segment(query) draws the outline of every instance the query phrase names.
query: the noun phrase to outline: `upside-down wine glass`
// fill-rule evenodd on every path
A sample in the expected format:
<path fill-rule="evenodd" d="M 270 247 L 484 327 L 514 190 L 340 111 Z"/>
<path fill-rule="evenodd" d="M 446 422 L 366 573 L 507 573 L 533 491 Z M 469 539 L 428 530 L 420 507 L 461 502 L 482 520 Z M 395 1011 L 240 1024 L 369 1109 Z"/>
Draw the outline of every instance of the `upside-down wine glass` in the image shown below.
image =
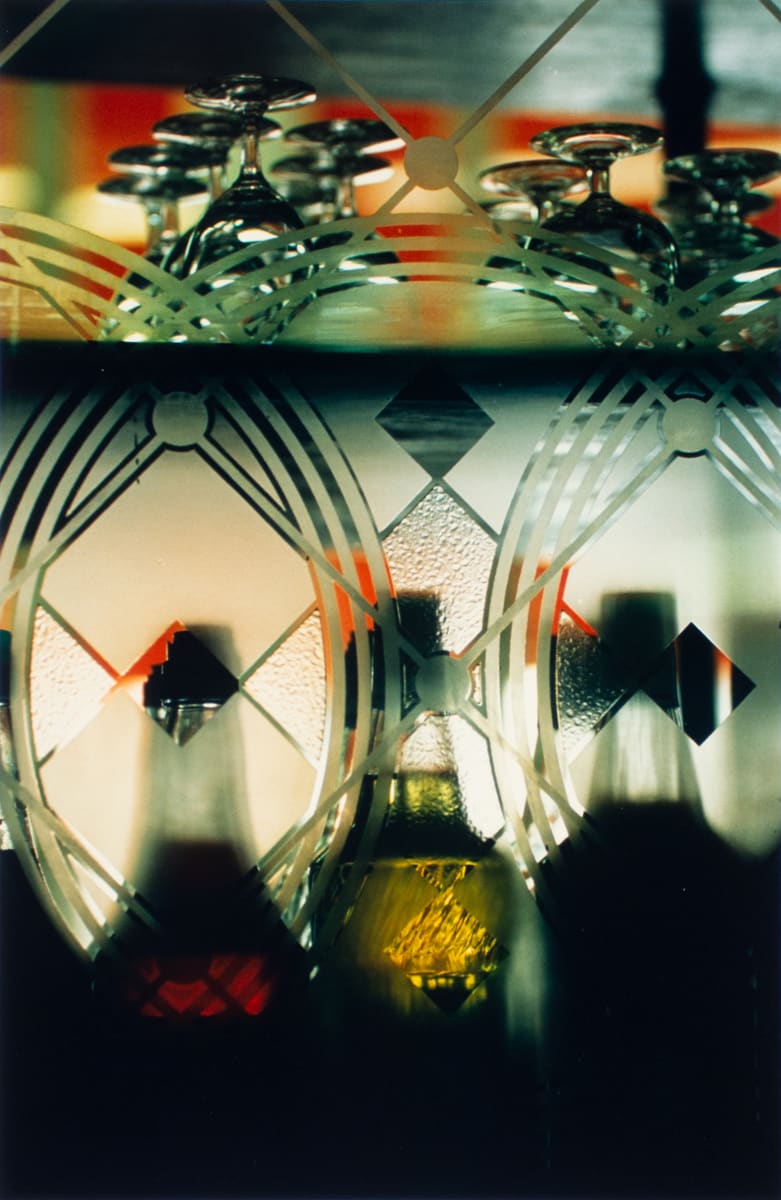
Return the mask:
<path fill-rule="evenodd" d="M 492 220 L 497 222 L 523 245 L 528 244 L 528 238 L 515 228 L 514 223 L 537 224 L 554 216 L 568 197 L 574 197 L 588 190 L 585 170 L 577 165 L 545 159 L 512 161 L 489 167 L 479 173 L 478 179 L 482 189 L 493 198 L 480 205 Z M 505 270 L 515 277 L 489 282 L 485 286 L 507 290 L 526 290 L 518 276 L 525 274 L 522 264 L 515 260 L 500 255 L 491 257 L 486 264 L 489 268 Z"/>
<path fill-rule="evenodd" d="M 670 180 L 672 186 L 668 193 L 654 202 L 653 207 L 654 211 L 672 231 L 679 249 L 679 268 L 677 280 L 679 286 L 685 287 L 686 270 L 680 247 L 681 241 L 689 231 L 692 223 L 712 224 L 714 217 L 714 199 L 697 184 L 686 185 L 682 181 Z M 736 198 L 737 211 L 744 222 L 749 223 L 773 207 L 774 199 L 772 195 L 758 192 L 746 192 Z"/>
<path fill-rule="evenodd" d="M 384 158 L 351 152 L 335 156 L 327 150 L 288 156 L 276 162 L 270 170 L 288 185 L 295 184 L 315 186 L 320 198 L 318 224 L 326 224 L 358 217 L 355 188 L 389 179 L 392 173 L 391 163 Z M 349 283 L 397 283 L 395 276 L 367 272 L 377 265 L 399 261 L 391 250 L 372 251 L 368 244 L 385 240 L 372 231 L 366 237 L 358 238 L 356 245 L 364 249 L 364 253 L 348 253 L 336 265 L 340 275 L 339 288 L 345 286 L 345 273 L 351 273 Z M 313 239 L 313 246 L 319 249 L 350 243 L 353 237 L 352 229 L 330 231 Z M 360 277 L 351 277 L 356 271 Z"/>
<path fill-rule="evenodd" d="M 285 141 L 306 149 L 304 154 L 290 156 L 274 166 L 278 174 L 291 178 L 315 178 L 322 188 L 328 208 L 323 212 L 322 223 L 358 218 L 356 188 L 383 182 L 392 176 L 392 165 L 380 155 L 402 147 L 404 142 L 386 123 L 374 118 L 334 118 L 293 127 L 285 133 Z M 351 254 L 340 262 L 338 271 L 351 273 L 351 282 L 396 283 L 400 280 L 394 275 L 365 273 L 374 266 L 398 262 L 396 255 L 390 250 Z M 321 246 L 349 243 L 353 234 L 347 230 L 328 235 L 317 242 Z M 384 240 L 377 232 L 371 232 L 359 242 L 374 243 Z"/>
<path fill-rule="evenodd" d="M 212 201 L 216 200 L 225 189 L 227 183 L 226 174 L 230 152 L 241 136 L 242 126 L 240 120 L 230 113 L 185 112 L 168 116 L 155 123 L 152 128 L 152 137 L 159 143 L 195 147 L 207 155 L 209 164 L 209 194 Z M 281 135 L 281 128 L 275 125 L 276 136 Z"/>
<path fill-rule="evenodd" d="M 323 207 L 322 222 L 339 219 L 349 219 L 358 216 L 355 192 L 356 187 L 384 181 L 392 175 L 392 168 L 388 160 L 380 157 L 357 154 L 335 156 L 326 151 L 317 153 L 291 155 L 278 160 L 271 169 L 271 173 L 283 180 L 314 184 L 318 189 Z M 345 240 L 346 234 L 337 234 L 338 240 Z"/>
<path fill-rule="evenodd" d="M 315 94 L 308 84 L 287 78 L 242 74 L 203 83 L 187 90 L 187 99 L 196 106 L 238 115 L 242 126 L 242 161 L 238 178 L 213 202 L 171 255 L 171 272 L 183 278 L 210 267 L 198 289 L 203 293 L 221 290 L 249 276 L 246 286 L 231 290 L 229 303 L 232 311 L 243 307 L 249 302 L 282 290 L 298 277 L 291 264 L 306 248 L 294 238 L 285 241 L 285 235 L 295 234 L 303 226 L 294 208 L 271 187 L 261 169 L 258 152 L 261 137 L 268 129 L 266 112 L 287 110 L 315 100 Z M 278 310 L 288 302 L 282 298 L 280 304 L 260 318 L 248 317 L 245 330 L 255 337 L 261 329 L 279 331 Z M 263 245 L 275 239 L 283 239 L 269 249 Z M 260 279 L 251 279 L 252 273 L 263 270 Z M 280 268 L 268 275 L 268 267 Z"/>
<path fill-rule="evenodd" d="M 193 145 L 165 145 L 158 143 L 151 143 L 119 147 L 108 154 L 107 163 L 112 170 L 156 179 L 180 178 L 185 175 L 206 176 L 210 165 L 210 156 L 206 151 Z"/>
<path fill-rule="evenodd" d="M 223 193 L 227 185 L 227 175 L 231 150 L 241 140 L 242 122 L 237 116 L 228 112 L 185 112 L 167 117 L 156 123 L 152 130 L 153 137 L 163 144 L 197 148 L 208 160 L 209 203 L 216 201 Z M 188 241 L 183 238 L 176 243 L 176 255 L 172 245 L 164 265 L 166 270 L 175 275 L 179 274 L 180 264 L 177 259 L 177 255 L 182 256 Z M 258 131 L 259 141 L 264 142 L 281 136 L 282 128 L 275 122 L 264 117 Z"/>
<path fill-rule="evenodd" d="M 319 160 L 325 169 L 329 157 L 335 168 L 328 177 L 334 184 L 336 191 L 334 199 L 334 217 L 348 219 L 358 215 L 354 187 L 369 183 L 381 182 L 391 176 L 390 164 L 378 159 L 375 169 L 378 173 L 373 175 L 367 162 L 366 170 L 361 170 L 357 160 L 362 157 L 370 158 L 403 147 L 403 140 L 384 122 L 374 119 L 335 118 L 331 120 L 310 123 L 292 128 L 285 133 L 285 141 L 315 148 L 320 154 Z M 319 173 L 325 182 L 326 169 Z"/>
<path fill-rule="evenodd" d="M 541 159 L 531 159 L 505 163 L 489 167 L 481 171 L 478 176 L 481 187 L 500 201 L 508 201 L 515 205 L 518 213 L 525 211 L 527 220 L 533 223 L 540 223 L 554 217 L 563 200 L 584 194 L 588 189 L 585 169 L 575 164 Z"/>
<path fill-rule="evenodd" d="M 706 304 L 721 297 L 728 303 L 731 292 L 742 285 L 751 284 L 777 273 L 779 261 L 754 267 L 743 261 L 758 252 L 773 247 L 781 249 L 781 242 L 777 236 L 750 224 L 746 218 L 757 205 L 749 190 L 781 175 L 781 154 L 758 148 L 719 148 L 677 157 L 665 163 L 664 172 L 668 179 L 697 186 L 710 202 L 677 236 L 681 263 L 679 281 L 684 289 L 695 287 L 733 265 L 736 269 L 729 280 L 698 294 L 698 302 Z M 771 286 L 727 305 L 720 316 L 736 329 L 735 337 L 730 331 L 721 344 L 723 349 L 743 349 L 746 345 L 763 346 L 778 337 L 778 317 L 767 311 L 769 302 L 779 299 L 779 289 Z"/>
<path fill-rule="evenodd" d="M 183 175 L 147 175 L 126 173 L 114 175 L 100 182 L 96 188 L 102 196 L 125 203 L 132 202 L 142 207 L 145 221 L 145 240 L 144 257 L 159 266 L 174 243 L 178 240 L 180 235 L 179 204 L 181 200 L 207 196 L 207 186 L 203 181 Z"/>
<path fill-rule="evenodd" d="M 326 219 L 326 214 L 330 214 L 331 206 L 317 180 L 291 177 L 290 179 L 284 178 L 275 180 L 275 186 L 280 195 L 295 209 L 304 226 L 318 224 Z"/>
<path fill-rule="evenodd" d="M 707 150 L 674 158 L 664 165 L 664 174 L 669 179 L 696 185 L 705 194 L 706 202 L 686 229 L 682 228 L 678 238 L 680 258 L 680 283 L 685 287 L 700 281 L 716 270 L 745 258 L 763 248 L 778 244 L 779 240 L 775 235 L 749 224 L 746 218 L 750 212 L 765 208 L 767 203 L 760 197 L 753 197 L 749 190 L 781 175 L 781 155 L 772 151 L 757 149 L 728 148 Z"/>
<path fill-rule="evenodd" d="M 109 154 L 107 161 L 114 170 L 123 172 L 101 182 L 97 187 L 101 195 L 124 202 L 131 200 L 143 205 L 146 225 L 145 259 L 161 267 L 180 237 L 180 200 L 201 195 L 205 200 L 208 193 L 207 183 L 200 177 L 208 166 L 207 157 L 195 147 L 137 145 L 119 148 Z M 124 312 L 136 312 L 140 302 L 132 295 L 120 295 L 116 300 L 116 306 Z M 135 289 L 148 290 L 152 285 L 144 275 L 133 271 L 126 281 Z M 113 336 L 118 322 L 112 317 L 104 323 L 103 334 Z"/>
<path fill-rule="evenodd" d="M 556 127 L 536 135 L 530 143 L 534 150 L 584 167 L 590 190 L 585 200 L 576 207 L 562 209 L 543 223 L 542 228 L 574 240 L 555 247 L 556 256 L 604 277 L 611 276 L 617 281 L 651 297 L 658 304 L 666 304 L 677 273 L 677 248 L 670 232 L 656 217 L 615 200 L 610 191 L 610 168 L 616 160 L 653 150 L 661 146 L 663 139 L 658 130 L 645 125 L 615 122 L 599 122 Z M 559 281 L 579 292 L 596 294 L 601 311 L 597 311 L 596 318 L 602 336 L 620 344 L 631 332 L 609 310 L 633 310 L 634 304 L 625 297 L 621 299 L 612 288 L 576 277 L 568 282 L 562 277 Z M 623 261 L 615 264 L 589 253 L 591 247 L 598 251 L 607 251 Z"/>
<path fill-rule="evenodd" d="M 156 188 L 161 199 L 166 191 L 171 195 L 184 185 L 183 181 L 193 178 L 198 179 L 197 193 L 208 194 L 205 176 L 209 169 L 209 154 L 194 146 L 177 146 L 152 143 L 119 147 L 107 155 L 107 163 L 112 170 L 138 178 L 148 190 Z M 160 214 L 152 213 L 152 222 L 165 222 L 156 243 L 147 249 L 146 257 L 161 265 L 179 239 L 180 229 L 180 217 L 177 200 L 187 194 L 183 191 L 167 204 Z"/>

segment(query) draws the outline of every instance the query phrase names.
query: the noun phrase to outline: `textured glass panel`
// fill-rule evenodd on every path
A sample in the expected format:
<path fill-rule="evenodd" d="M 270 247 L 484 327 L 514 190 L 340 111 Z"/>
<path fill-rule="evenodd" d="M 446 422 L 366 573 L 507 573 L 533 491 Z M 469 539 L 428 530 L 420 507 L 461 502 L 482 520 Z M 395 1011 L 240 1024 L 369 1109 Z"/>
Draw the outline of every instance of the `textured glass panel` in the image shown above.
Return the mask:
<path fill-rule="evenodd" d="M 464 813 L 472 829 L 484 838 L 494 837 L 501 829 L 503 820 L 494 785 L 485 741 L 468 723 L 458 716 L 442 717 L 430 716 L 424 720 L 404 742 L 399 769 L 410 776 L 424 772 L 445 774 L 455 787 L 451 802 L 451 818 L 458 820 Z M 422 819 L 431 819 L 424 797 L 421 804 Z M 413 812 L 409 799 L 405 809 L 411 819 Z M 446 804 L 440 814 L 447 820 Z"/>
<path fill-rule="evenodd" d="M 255 700 L 297 741 L 312 760 L 316 762 L 322 748 L 326 705 L 326 684 L 321 623 L 318 612 L 314 612 L 292 631 L 245 682 L 245 690 Z"/>
<path fill-rule="evenodd" d="M 31 674 L 34 684 L 31 694 L 31 713 L 37 754 L 43 759 L 56 747 L 64 745 L 90 721 L 113 686 L 115 677 L 42 608 L 36 611 Z"/>
<path fill-rule="evenodd" d="M 71 900 L 80 946 L 103 936 L 92 898 L 79 901 L 74 872 L 114 900 L 101 909 L 110 925 L 136 887 L 141 912 L 169 904 L 148 867 L 178 840 L 205 862 L 208 843 L 235 848 L 234 870 L 254 898 L 270 897 L 297 940 L 318 953 L 354 920 L 372 860 L 421 854 L 412 832 L 422 828 L 427 858 L 432 829 L 458 828 L 497 841 L 545 912 L 556 912 L 571 850 L 611 806 L 676 801 L 741 850 L 762 853 L 777 842 L 775 650 L 777 634 L 781 437 L 776 391 L 766 372 L 743 365 L 734 371 L 652 358 L 479 365 L 450 356 L 440 365 L 366 359 L 354 384 L 343 359 L 305 360 L 299 376 L 226 373 L 191 392 L 170 389 L 170 379 L 118 378 L 116 400 L 74 382 L 84 398 L 50 398 L 20 435 L 8 469 L 24 482 L 10 511 L 4 561 L 9 567 L 16 739 L 24 801 L 53 888 Z M 184 633 L 199 646 L 199 675 L 222 679 L 203 714 L 170 714 L 147 691 Z M 26 645 L 32 646 L 30 690 L 56 733 L 26 737 Z M 63 642 L 52 692 L 42 665 L 42 625 Z M 421 910 L 410 882 L 402 921 L 384 927 L 382 954 Z M 82 717 L 72 726 L 68 683 L 76 660 L 84 662 Z M 505 946 L 507 939 L 458 895 L 457 902 Z M 442 397 L 459 416 L 452 429 L 438 411 Z M 422 412 L 427 436 L 419 440 L 414 418 Z M 26 837 L 11 809 L 11 836 Z M 39 488 L 48 499 L 30 516 Z"/>
<path fill-rule="evenodd" d="M 485 589 L 494 551 L 493 541 L 450 493 L 440 486 L 434 486 L 384 539 L 384 546 L 395 588 L 399 592 L 429 593 L 437 597 L 439 632 L 439 644 L 456 653 L 461 652 L 482 626 Z M 454 546 L 460 548 L 457 556 L 451 552 Z"/>
<path fill-rule="evenodd" d="M 710 736 L 682 747 L 696 774 L 700 799 L 709 820 L 728 838 L 744 848 L 758 849 L 775 841 L 780 825 L 770 800 L 773 790 L 767 765 L 778 756 L 778 744 L 771 732 L 780 718 L 774 660 L 777 644 L 777 612 L 781 603 L 781 548 L 778 529 L 705 455 L 693 459 L 678 458 L 571 570 L 565 594 L 569 604 L 600 633 L 603 598 L 607 592 L 650 598 L 646 611 L 647 628 L 622 636 L 631 660 L 632 647 L 641 644 L 654 659 L 691 624 L 755 685 L 737 705 L 721 703 L 721 720 Z M 576 759 L 573 770 L 581 800 L 586 805 L 591 785 L 585 764 Z M 701 681 L 700 694 L 717 697 L 717 673 Z M 660 790 L 661 782 L 648 773 L 643 787 L 649 796 Z M 646 719 L 658 727 L 657 719 L 646 703 Z M 674 695 L 669 707 L 680 706 L 680 698 Z M 673 735 L 662 725 L 665 742 Z M 600 738 L 612 737 L 607 727 Z"/>

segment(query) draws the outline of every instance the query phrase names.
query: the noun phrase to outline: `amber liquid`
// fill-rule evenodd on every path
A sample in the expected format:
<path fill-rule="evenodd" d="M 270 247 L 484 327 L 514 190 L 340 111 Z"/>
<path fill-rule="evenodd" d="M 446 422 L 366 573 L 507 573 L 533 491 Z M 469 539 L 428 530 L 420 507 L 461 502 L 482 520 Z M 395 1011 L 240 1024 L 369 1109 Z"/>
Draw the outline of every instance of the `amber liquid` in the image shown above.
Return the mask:
<path fill-rule="evenodd" d="M 352 993 L 363 1003 L 415 1020 L 472 1010 L 480 1006 L 501 983 L 502 970 L 513 936 L 514 906 L 511 897 L 523 886 L 513 865 L 487 840 L 483 839 L 467 825 L 457 787 L 449 775 L 417 772 L 400 780 L 375 856 L 333 946 L 325 950 L 322 972 L 326 979 L 339 979 L 343 998 Z M 345 863 L 337 875 L 336 900 L 340 880 L 349 878 L 351 864 Z"/>

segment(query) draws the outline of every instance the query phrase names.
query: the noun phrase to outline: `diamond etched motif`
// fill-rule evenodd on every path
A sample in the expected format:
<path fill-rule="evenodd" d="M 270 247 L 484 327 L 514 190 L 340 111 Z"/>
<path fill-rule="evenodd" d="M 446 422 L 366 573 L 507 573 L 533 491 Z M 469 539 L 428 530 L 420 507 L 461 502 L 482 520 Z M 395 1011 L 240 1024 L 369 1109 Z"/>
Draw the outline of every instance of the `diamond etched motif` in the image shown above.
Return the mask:
<path fill-rule="evenodd" d="M 438 894 L 414 917 L 406 924 L 385 952 L 393 963 L 404 972 L 410 982 L 445 1012 L 453 1013 L 464 1003 L 476 988 L 498 969 L 507 953 L 483 925 L 457 901 L 454 890 L 472 869 L 473 864 L 458 862 L 428 862 L 418 864 L 417 873 L 435 888 Z"/>
<path fill-rule="evenodd" d="M 428 367 L 422 369 L 411 381 L 376 417 L 377 422 L 421 467 L 434 477 L 442 478 L 472 449 L 494 423 L 481 407 L 440 368 Z"/>

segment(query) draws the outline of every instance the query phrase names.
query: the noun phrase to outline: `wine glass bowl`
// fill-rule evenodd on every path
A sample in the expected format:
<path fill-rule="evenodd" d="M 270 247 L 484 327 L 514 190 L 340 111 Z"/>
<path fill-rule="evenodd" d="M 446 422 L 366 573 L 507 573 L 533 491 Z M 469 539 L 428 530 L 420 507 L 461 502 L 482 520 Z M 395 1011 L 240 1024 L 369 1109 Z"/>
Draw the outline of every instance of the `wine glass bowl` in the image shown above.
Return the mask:
<path fill-rule="evenodd" d="M 749 223 L 749 217 L 766 208 L 766 198 L 750 190 L 781 175 L 781 155 L 768 150 L 749 148 L 718 148 L 673 158 L 664 165 L 664 175 L 673 183 L 696 189 L 703 198 L 689 221 L 680 223 L 678 242 L 680 257 L 680 286 L 695 290 L 697 304 L 707 309 L 716 304 L 728 328 L 721 344 L 723 349 L 742 349 L 747 345 L 762 347 L 775 341 L 778 334 L 778 317 L 768 305 L 779 300 L 779 285 L 769 279 L 778 274 L 778 258 L 752 266 L 751 257 L 781 247 L 779 237 Z"/>
<path fill-rule="evenodd" d="M 398 135 L 385 123 L 377 119 L 363 118 L 335 118 L 330 120 L 313 122 L 292 128 L 285 133 L 285 140 L 295 143 L 303 143 L 325 149 L 336 155 L 353 153 L 382 154 L 403 147 L 404 139 Z"/>
<path fill-rule="evenodd" d="M 592 317 L 599 331 L 597 338 L 621 345 L 631 334 L 635 317 L 647 315 L 649 297 L 654 307 L 666 305 L 677 277 L 678 255 L 675 240 L 663 223 L 652 215 L 617 201 L 610 192 L 610 168 L 616 160 L 660 148 L 663 136 L 651 126 L 606 122 L 560 126 L 541 132 L 530 141 L 534 150 L 583 167 L 591 191 L 580 205 L 564 207 L 542 223 L 541 229 L 558 235 L 555 245 L 540 243 L 540 247 L 573 264 L 573 276 L 562 270 L 558 275 L 559 284 L 584 298 L 591 292 L 594 308 Z"/>
<path fill-rule="evenodd" d="M 526 207 L 528 220 L 535 222 L 547 219 L 552 216 L 563 198 L 581 195 L 588 190 L 585 169 L 575 164 L 536 159 L 510 162 L 489 167 L 481 171 L 478 177 L 481 187 L 493 197 L 514 202 L 519 213 Z"/>

